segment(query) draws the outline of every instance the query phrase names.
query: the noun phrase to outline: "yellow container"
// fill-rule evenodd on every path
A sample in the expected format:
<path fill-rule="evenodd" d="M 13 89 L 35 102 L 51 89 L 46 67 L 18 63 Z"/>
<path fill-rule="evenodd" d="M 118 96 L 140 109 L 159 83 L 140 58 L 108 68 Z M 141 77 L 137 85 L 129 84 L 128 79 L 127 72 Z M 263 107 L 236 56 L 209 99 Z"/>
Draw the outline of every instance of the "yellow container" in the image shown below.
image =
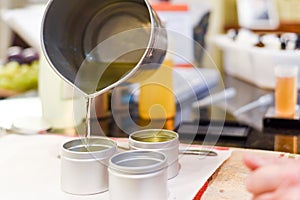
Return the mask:
<path fill-rule="evenodd" d="M 144 119 L 166 119 L 175 117 L 176 109 L 175 98 L 173 90 L 173 60 L 167 57 L 166 58 L 160 67 L 153 75 L 140 83 L 139 109 L 139 116 Z"/>

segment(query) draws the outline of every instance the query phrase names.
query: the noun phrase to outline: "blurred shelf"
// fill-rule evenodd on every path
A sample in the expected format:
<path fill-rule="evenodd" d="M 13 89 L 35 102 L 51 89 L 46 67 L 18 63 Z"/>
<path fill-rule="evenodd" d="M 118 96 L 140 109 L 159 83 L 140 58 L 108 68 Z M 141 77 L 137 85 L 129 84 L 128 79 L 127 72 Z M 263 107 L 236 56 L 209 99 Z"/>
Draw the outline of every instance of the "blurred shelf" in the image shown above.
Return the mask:
<path fill-rule="evenodd" d="M 281 23 L 277 29 L 271 30 L 252 30 L 250 31 L 259 32 L 274 32 L 278 33 L 283 32 L 289 32 L 300 33 L 300 22 L 281 22 Z M 225 32 L 230 29 L 239 29 L 242 27 L 229 25 L 224 27 Z"/>

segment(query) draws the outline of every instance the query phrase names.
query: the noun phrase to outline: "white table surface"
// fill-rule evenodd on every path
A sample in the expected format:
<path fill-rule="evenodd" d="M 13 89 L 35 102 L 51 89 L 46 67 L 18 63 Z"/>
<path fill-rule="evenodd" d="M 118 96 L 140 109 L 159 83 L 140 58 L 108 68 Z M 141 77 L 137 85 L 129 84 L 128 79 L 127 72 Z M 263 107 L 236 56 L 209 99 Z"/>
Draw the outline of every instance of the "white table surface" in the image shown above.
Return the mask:
<path fill-rule="evenodd" d="M 76 199 L 101 200 L 109 199 L 109 192 L 92 195 L 73 195 L 63 192 L 60 188 L 60 160 L 58 156 L 60 153 L 60 148 L 63 142 L 71 139 L 65 136 L 53 135 L 23 135 L 11 134 L 0 137 L 0 199 L 11 200 L 27 199 L 30 200 L 61 200 Z M 179 159 L 181 168 L 178 175 L 174 178 L 168 181 L 168 186 L 170 194 L 170 200 L 191 200 L 198 192 L 215 171 L 231 154 L 231 150 L 216 150 L 219 156 L 213 157 L 201 157 L 193 155 L 181 155 Z M 126 145 L 126 140 L 117 140 L 118 144 Z"/>

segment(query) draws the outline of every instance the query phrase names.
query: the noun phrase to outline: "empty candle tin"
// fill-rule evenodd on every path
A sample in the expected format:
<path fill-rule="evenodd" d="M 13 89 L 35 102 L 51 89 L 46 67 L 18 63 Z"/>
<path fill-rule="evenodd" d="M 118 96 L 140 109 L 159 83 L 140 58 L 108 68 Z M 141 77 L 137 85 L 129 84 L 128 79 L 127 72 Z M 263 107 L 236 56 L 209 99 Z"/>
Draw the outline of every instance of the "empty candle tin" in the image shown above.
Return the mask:
<path fill-rule="evenodd" d="M 137 150 L 120 153 L 115 155 L 110 159 L 108 171 L 109 171 L 109 195 L 111 200 L 118 200 L 122 199 L 127 200 L 164 200 L 168 199 L 167 174 L 167 160 L 166 155 L 160 152 Z"/>
<path fill-rule="evenodd" d="M 61 186 L 62 190 L 68 193 L 75 194 L 85 195 L 98 193 L 106 191 L 108 188 L 108 173 L 107 169 L 109 160 L 115 153 L 117 149 L 117 145 L 114 141 L 104 137 L 91 137 L 89 138 L 73 139 L 67 142 L 62 145 L 61 162 Z"/>
<path fill-rule="evenodd" d="M 146 130 L 137 131 L 133 133 L 129 136 L 129 145 L 131 149 L 136 150 L 147 150 L 158 151 L 163 153 L 167 156 L 168 172 L 168 179 L 170 179 L 174 177 L 178 174 L 179 170 L 179 164 L 178 160 L 179 150 L 179 137 L 177 133 L 173 131 L 169 130 L 161 129 L 144 129 Z"/>

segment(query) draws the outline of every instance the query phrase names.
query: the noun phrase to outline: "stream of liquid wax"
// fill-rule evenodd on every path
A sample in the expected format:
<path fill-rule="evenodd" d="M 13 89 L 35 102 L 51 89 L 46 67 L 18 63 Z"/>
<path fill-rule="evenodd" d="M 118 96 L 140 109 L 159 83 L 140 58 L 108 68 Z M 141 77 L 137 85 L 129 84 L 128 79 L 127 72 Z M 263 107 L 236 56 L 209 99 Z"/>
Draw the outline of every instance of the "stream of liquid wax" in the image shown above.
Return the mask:
<path fill-rule="evenodd" d="M 91 135 L 91 121 L 90 123 L 91 115 L 91 107 L 93 99 L 93 98 L 88 96 L 87 98 L 86 96 L 86 114 L 85 129 L 86 127 L 85 131 L 86 145 L 87 143 L 88 145 L 87 140 Z"/>

